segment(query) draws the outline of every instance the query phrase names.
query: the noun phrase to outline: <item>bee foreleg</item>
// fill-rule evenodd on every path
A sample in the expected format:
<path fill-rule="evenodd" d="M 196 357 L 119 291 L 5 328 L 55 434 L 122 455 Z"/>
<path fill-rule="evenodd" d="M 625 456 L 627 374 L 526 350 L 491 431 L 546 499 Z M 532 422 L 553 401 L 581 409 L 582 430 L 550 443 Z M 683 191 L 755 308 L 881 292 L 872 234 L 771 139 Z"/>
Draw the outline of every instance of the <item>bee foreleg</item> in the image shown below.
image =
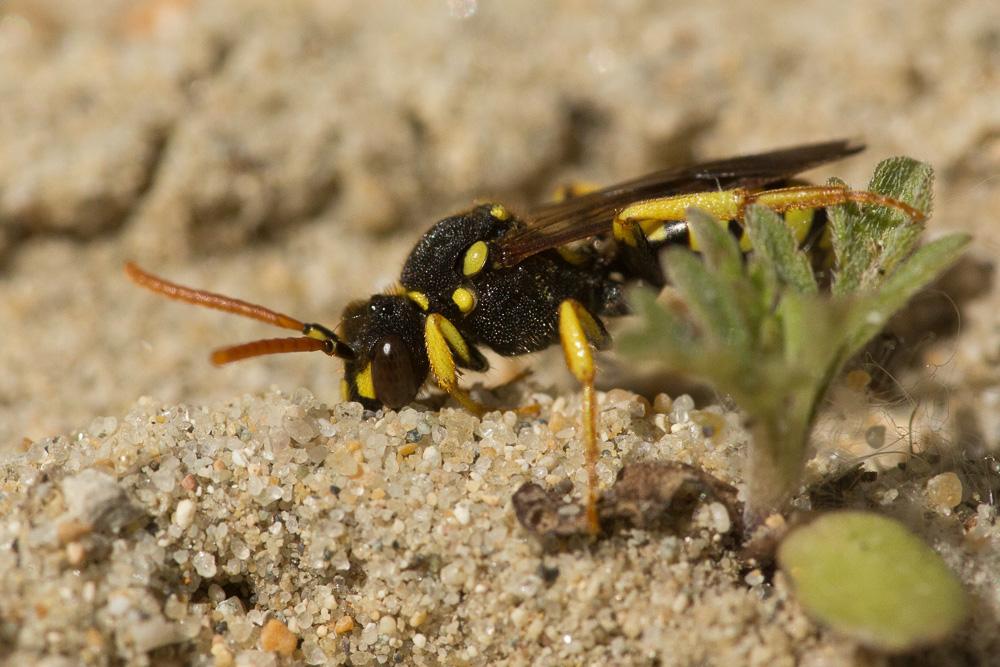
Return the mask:
<path fill-rule="evenodd" d="M 460 403 L 463 407 L 477 416 L 481 416 L 487 412 L 487 407 L 476 401 L 458 385 L 458 373 L 455 358 L 456 354 L 461 360 L 467 362 L 473 359 L 472 349 L 451 322 L 441 314 L 433 313 L 426 317 L 424 337 L 426 349 L 432 373 L 438 386 Z"/>

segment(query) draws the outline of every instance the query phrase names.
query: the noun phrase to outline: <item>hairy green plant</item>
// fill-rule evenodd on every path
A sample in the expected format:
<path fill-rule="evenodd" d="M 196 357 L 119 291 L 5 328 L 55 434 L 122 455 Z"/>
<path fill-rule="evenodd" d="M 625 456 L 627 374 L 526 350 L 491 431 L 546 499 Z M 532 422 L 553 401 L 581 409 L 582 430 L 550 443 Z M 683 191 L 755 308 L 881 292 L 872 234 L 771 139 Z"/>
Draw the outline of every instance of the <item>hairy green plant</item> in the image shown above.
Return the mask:
<path fill-rule="evenodd" d="M 687 308 L 685 314 L 658 304 L 655 293 L 642 289 L 632 294 L 639 325 L 619 338 L 622 351 L 637 358 L 658 361 L 671 369 L 706 380 L 722 393 L 729 394 L 746 414 L 752 440 L 747 465 L 747 520 L 751 525 L 782 506 L 800 485 L 810 431 L 823 397 L 848 360 L 864 346 L 908 300 L 956 260 L 969 240 L 968 235 L 952 234 L 919 247 L 923 226 L 891 208 L 847 204 L 828 208 L 834 266 L 829 288 L 822 289 L 809 257 L 797 244 L 792 232 L 779 216 L 765 207 L 750 206 L 745 220 L 754 251 L 745 259 L 735 239 L 713 217 L 695 210 L 689 212 L 690 227 L 701 249 L 701 257 L 685 248 L 671 248 L 665 255 L 666 274 Z M 908 158 L 891 158 L 879 164 L 868 189 L 910 204 L 929 215 L 934 174 L 929 166 Z"/>
<path fill-rule="evenodd" d="M 941 640 L 953 632 L 969 614 L 968 597 L 958 580 L 936 552 L 898 521 L 868 512 L 842 510 L 821 515 L 811 522 L 792 531 L 781 544 L 777 553 L 778 562 L 791 581 L 799 601 L 809 614 L 827 626 L 870 647 L 889 652 L 905 651 Z"/>

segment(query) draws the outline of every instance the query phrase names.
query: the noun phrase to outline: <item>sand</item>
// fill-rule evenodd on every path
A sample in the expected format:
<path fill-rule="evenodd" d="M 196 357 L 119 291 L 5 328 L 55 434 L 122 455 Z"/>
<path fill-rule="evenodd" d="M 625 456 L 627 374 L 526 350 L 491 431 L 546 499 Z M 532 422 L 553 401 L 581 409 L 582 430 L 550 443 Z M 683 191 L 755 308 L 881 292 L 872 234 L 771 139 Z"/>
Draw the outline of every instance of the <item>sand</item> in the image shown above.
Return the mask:
<path fill-rule="evenodd" d="M 372 415 L 338 402 L 339 364 L 304 354 L 215 369 L 206 360 L 210 348 L 274 333 L 261 325 L 162 301 L 126 282 L 120 265 L 133 258 L 157 272 L 334 325 L 345 303 L 391 285 L 413 240 L 436 219 L 488 196 L 516 204 L 536 200 L 570 177 L 609 183 L 669 163 L 847 135 L 868 140 L 867 153 L 819 172 L 863 185 L 878 159 L 904 153 L 933 163 L 939 176 L 931 235 L 961 229 L 977 235 L 969 258 L 940 289 L 919 298 L 903 345 L 909 362 L 893 372 L 902 390 L 889 398 L 844 399 L 823 425 L 810 480 L 821 480 L 872 452 L 872 432 L 907 441 L 910 407 L 919 405 L 917 448 L 935 455 L 837 494 L 846 503 L 877 506 L 923 533 L 977 595 L 974 618 L 944 647 L 904 658 L 935 664 L 987 664 L 997 653 L 996 471 L 988 462 L 1000 446 L 1000 312 L 990 264 L 1000 245 L 994 213 L 1000 209 L 1000 9 L 992 2 L 770 3 L 743 8 L 719 1 L 671 7 L 652 2 L 383 3 L 156 0 L 79 5 L 43 0 L 11 0 L 0 8 L 0 557 L 0 659 L 10 663 L 249 664 L 878 664 L 885 659 L 808 622 L 780 573 L 756 572 L 726 547 L 719 513 L 705 503 L 685 533 L 632 529 L 585 548 L 550 554 L 517 522 L 509 499 L 524 481 L 583 483 L 575 421 L 579 396 L 565 380 L 558 353 L 540 357 L 534 377 L 484 397 L 503 407 L 539 402 L 538 420 L 498 411 L 480 420 L 450 406 Z M 725 436 L 706 439 L 691 417 L 618 359 L 604 358 L 603 388 L 642 388 L 645 400 L 621 389 L 602 395 L 602 480 L 609 485 L 624 462 L 641 459 L 690 461 L 739 488 L 744 436 L 738 415 L 699 394 L 694 414 L 722 414 Z M 941 478 L 951 471 L 962 481 L 962 502 L 953 506 Z M 466 381 L 492 386 L 514 373 L 508 368 Z"/>

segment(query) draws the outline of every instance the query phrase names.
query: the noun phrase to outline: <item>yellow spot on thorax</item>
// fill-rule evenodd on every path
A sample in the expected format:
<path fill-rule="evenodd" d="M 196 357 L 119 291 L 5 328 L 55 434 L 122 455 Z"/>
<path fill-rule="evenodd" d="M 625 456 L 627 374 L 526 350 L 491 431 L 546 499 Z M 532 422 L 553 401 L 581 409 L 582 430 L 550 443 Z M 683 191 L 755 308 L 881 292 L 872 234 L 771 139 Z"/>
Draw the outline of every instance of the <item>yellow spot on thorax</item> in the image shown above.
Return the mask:
<path fill-rule="evenodd" d="M 417 304 L 422 310 L 426 311 L 429 307 L 429 301 L 427 297 L 424 293 L 417 291 L 409 291 L 405 294 L 409 299 Z"/>
<path fill-rule="evenodd" d="M 470 277 L 479 273 L 485 265 L 488 255 L 488 247 L 486 243 L 482 241 L 477 241 L 471 245 L 464 255 L 463 262 L 463 274 Z"/>
<path fill-rule="evenodd" d="M 470 290 L 464 287 L 460 287 L 455 289 L 452 295 L 452 300 L 462 313 L 469 313 L 475 308 L 476 302 L 475 294 Z"/>
<path fill-rule="evenodd" d="M 491 216 L 499 220 L 503 221 L 508 220 L 510 216 L 508 211 L 503 205 L 499 204 L 495 204 L 490 211 Z"/>

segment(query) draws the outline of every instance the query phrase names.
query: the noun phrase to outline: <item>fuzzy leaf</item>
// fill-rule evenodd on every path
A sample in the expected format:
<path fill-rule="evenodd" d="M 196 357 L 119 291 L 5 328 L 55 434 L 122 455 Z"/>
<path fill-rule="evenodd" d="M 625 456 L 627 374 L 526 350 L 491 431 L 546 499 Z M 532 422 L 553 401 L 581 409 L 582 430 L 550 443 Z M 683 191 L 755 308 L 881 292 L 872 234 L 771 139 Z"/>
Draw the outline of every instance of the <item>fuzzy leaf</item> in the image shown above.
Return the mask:
<path fill-rule="evenodd" d="M 836 259 L 836 269 L 831 290 L 834 295 L 851 294 L 860 287 L 865 272 L 871 265 L 876 253 L 877 247 L 872 234 L 865 232 L 861 225 L 861 209 L 853 202 L 827 209 L 832 246 Z M 827 184 L 845 186 L 844 182 L 838 179 L 830 179 Z"/>
<path fill-rule="evenodd" d="M 943 639 L 961 623 L 968 613 L 967 597 L 960 584 L 935 551 L 897 521 L 868 512 L 842 511 L 827 514 L 792 532 L 778 548 L 778 562 L 793 584 L 799 601 L 810 615 L 837 631 L 876 649 L 902 651 Z"/>
<path fill-rule="evenodd" d="M 628 353 L 658 357 L 662 362 L 676 367 L 683 366 L 677 370 L 691 370 L 683 367 L 684 361 L 700 343 L 695 339 L 693 330 L 688 322 L 667 308 L 661 306 L 656 300 L 656 293 L 649 289 L 637 288 L 630 291 L 629 299 L 637 319 L 641 326 L 625 332 L 619 338 L 618 343 L 620 348 Z"/>
<path fill-rule="evenodd" d="M 736 350 L 744 351 L 748 348 L 751 338 L 734 290 L 734 280 L 727 280 L 725 273 L 712 270 L 696 256 L 686 249 L 674 248 L 667 251 L 665 261 L 668 277 L 689 307 L 696 322 L 700 325 L 704 334 L 720 344 L 730 346 Z M 707 226 L 719 226 L 713 222 Z"/>
<path fill-rule="evenodd" d="M 721 275 L 723 280 L 731 282 L 738 280 L 742 272 L 742 256 L 737 242 L 725 226 L 709 214 L 697 209 L 688 209 L 687 214 L 688 222 L 693 243 L 698 249 L 706 265 L 713 271 Z"/>
<path fill-rule="evenodd" d="M 748 231 L 754 250 L 755 261 L 764 266 L 773 267 L 780 281 L 799 293 L 815 293 L 818 289 L 808 256 L 799 249 L 791 230 L 778 215 L 766 207 L 754 205 L 747 209 L 746 222 Z"/>
<path fill-rule="evenodd" d="M 831 294 L 820 294 L 809 257 L 798 248 L 793 234 L 776 214 L 760 206 L 747 209 L 746 225 L 755 253 L 744 262 L 737 242 L 720 222 L 698 211 L 689 211 L 689 225 L 701 258 L 683 247 L 666 251 L 666 274 L 689 310 L 686 314 L 662 309 L 648 293 L 635 301 L 640 327 L 623 335 L 622 352 L 662 362 L 677 371 L 702 377 L 722 393 L 732 396 L 747 414 L 753 439 L 747 466 L 747 517 L 751 522 L 780 507 L 799 484 L 810 430 L 823 396 L 848 359 L 885 325 L 890 316 L 955 260 L 969 240 L 959 235 L 943 238 L 913 252 L 921 227 L 892 208 L 849 203 L 828 209 L 832 242 L 838 258 Z M 931 168 L 903 157 L 882 162 L 872 182 L 872 190 L 929 211 Z"/>
<path fill-rule="evenodd" d="M 936 278 L 961 255 L 972 238 L 965 234 L 951 234 L 921 247 L 902 264 L 861 307 L 855 309 L 850 328 L 852 332 L 848 342 L 847 355 L 854 354 L 885 326 L 891 316 L 905 305 L 913 296 Z"/>
<path fill-rule="evenodd" d="M 838 296 L 874 287 L 912 252 L 923 230 L 923 223 L 908 219 L 901 211 L 885 206 L 865 206 L 862 212 L 855 203 L 830 208 L 831 235 L 838 266 L 832 291 Z M 869 185 L 869 191 L 891 197 L 910 205 L 929 216 L 932 200 L 933 170 L 927 165 L 905 157 L 895 157 L 880 162 Z M 844 185 L 842 181 L 831 179 L 830 184 Z"/>

